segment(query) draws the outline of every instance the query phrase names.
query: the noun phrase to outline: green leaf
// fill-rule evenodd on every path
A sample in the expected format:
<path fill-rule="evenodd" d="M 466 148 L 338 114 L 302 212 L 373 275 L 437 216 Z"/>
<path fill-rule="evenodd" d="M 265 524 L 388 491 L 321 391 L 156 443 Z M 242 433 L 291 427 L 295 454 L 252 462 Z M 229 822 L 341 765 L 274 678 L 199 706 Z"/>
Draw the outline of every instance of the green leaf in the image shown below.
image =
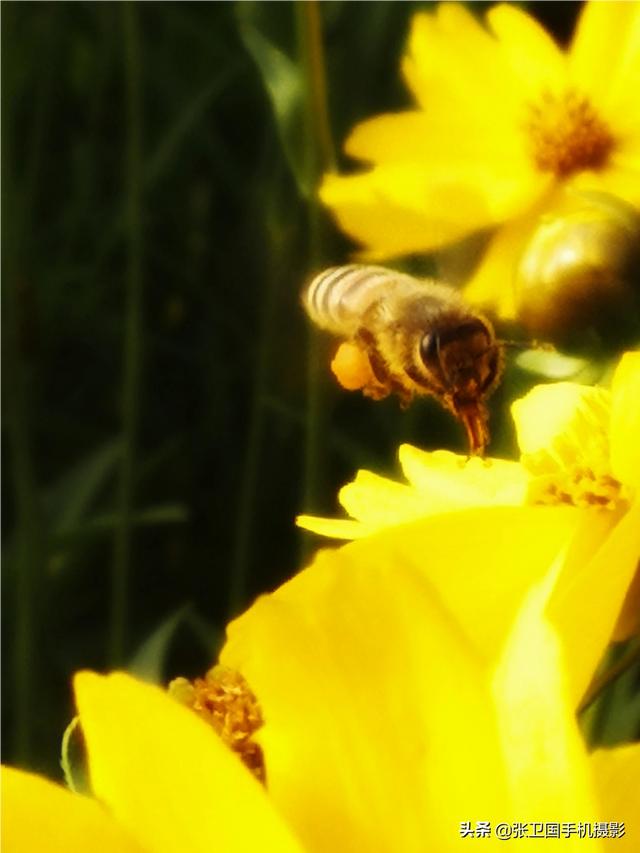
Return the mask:
<path fill-rule="evenodd" d="M 111 440 L 94 451 L 77 464 L 56 483 L 45 492 L 44 499 L 45 512 L 51 520 L 51 529 L 54 535 L 63 535 L 78 526 L 109 477 L 113 472 L 121 451 L 121 444 L 119 440 Z"/>
<path fill-rule="evenodd" d="M 134 655 L 129 664 L 128 669 L 132 674 L 143 680 L 157 684 L 162 681 L 165 658 L 171 642 L 177 629 L 183 621 L 188 610 L 189 605 L 183 605 L 161 623 L 157 629 L 145 640 Z"/>
<path fill-rule="evenodd" d="M 284 152 L 300 192 L 307 198 L 315 188 L 311 184 L 307 160 L 309 154 L 306 143 L 304 112 L 304 80 L 302 70 L 265 32 L 268 19 L 264 17 L 263 3 L 243 2 L 236 6 L 240 37 L 256 65 L 272 106 L 278 132 Z"/>
<path fill-rule="evenodd" d="M 116 526 L 118 519 L 117 512 L 107 512 L 94 515 L 74 527 L 67 527 L 55 537 L 54 544 L 61 545 L 80 538 L 88 538 L 110 532 Z M 188 518 L 188 513 L 183 505 L 175 504 L 159 505 L 135 512 L 132 519 L 133 526 L 154 526 L 168 524 L 184 523 Z"/>
<path fill-rule="evenodd" d="M 60 575 L 65 571 L 72 553 L 69 547 L 80 541 L 84 541 L 110 534 L 116 526 L 118 518 L 116 512 L 110 512 L 95 515 L 81 522 L 74 527 L 67 527 L 52 537 L 52 547 L 53 553 L 48 564 L 49 574 L 54 575 Z M 188 513 L 182 505 L 161 505 L 139 511 L 133 515 L 132 521 L 133 527 L 183 523 L 188 519 Z"/>
<path fill-rule="evenodd" d="M 144 171 L 145 186 L 150 187 L 154 185 L 175 158 L 180 147 L 206 115 L 211 103 L 229 86 L 241 64 L 237 62 L 226 67 L 198 93 L 192 98 L 187 103 L 163 136 L 149 160 Z"/>

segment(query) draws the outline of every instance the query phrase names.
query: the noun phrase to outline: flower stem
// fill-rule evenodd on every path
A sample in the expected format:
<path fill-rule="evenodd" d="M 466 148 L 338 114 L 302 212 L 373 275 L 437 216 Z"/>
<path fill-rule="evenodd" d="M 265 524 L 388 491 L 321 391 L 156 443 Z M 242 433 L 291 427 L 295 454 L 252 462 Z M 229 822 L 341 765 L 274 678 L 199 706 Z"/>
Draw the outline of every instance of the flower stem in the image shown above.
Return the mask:
<path fill-rule="evenodd" d="M 126 281 L 126 308 L 123 361 L 122 416 L 123 444 L 118 499 L 119 511 L 114 540 L 112 576 L 109 651 L 111 665 L 121 665 L 125 653 L 130 571 L 135 472 L 135 454 L 139 417 L 139 404 L 141 361 L 142 305 L 143 286 L 142 261 L 141 134 L 140 58 L 136 8 L 133 3 L 128 2 L 122 5 L 125 55 L 125 77 L 127 101 L 127 211 L 128 265 Z"/>
<path fill-rule="evenodd" d="M 296 0 L 298 42 L 301 58 L 305 72 L 305 85 L 307 134 L 310 142 L 310 175 L 314 188 L 325 170 L 335 170 L 335 153 L 329 117 L 325 66 L 319 5 L 317 0 Z M 315 208 L 320 208 L 314 193 Z"/>
<path fill-rule="evenodd" d="M 308 201 L 309 241 L 309 268 L 314 271 L 323 263 L 326 238 L 323 215 L 316 190 L 323 173 L 335 168 L 335 158 L 328 112 L 326 80 L 319 5 L 317 0 L 297 0 L 296 9 L 299 52 L 305 75 L 305 116 L 308 158 L 306 166 L 308 175 L 307 185 L 312 188 Z M 316 331 L 310 328 L 308 343 L 307 401 L 303 504 L 307 512 L 317 508 L 322 488 L 324 421 L 326 407 L 323 398 L 321 376 L 321 358 Z"/>

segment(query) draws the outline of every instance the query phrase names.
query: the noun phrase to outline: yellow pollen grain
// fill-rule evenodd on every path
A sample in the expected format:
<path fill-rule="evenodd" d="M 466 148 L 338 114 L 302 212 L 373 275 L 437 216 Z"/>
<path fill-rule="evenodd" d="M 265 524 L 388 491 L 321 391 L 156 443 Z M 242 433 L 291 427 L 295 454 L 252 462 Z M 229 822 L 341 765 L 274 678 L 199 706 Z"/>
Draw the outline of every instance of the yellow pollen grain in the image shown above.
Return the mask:
<path fill-rule="evenodd" d="M 203 678 L 196 678 L 193 682 L 183 677 L 176 678 L 169 684 L 168 691 L 170 695 L 191 709 L 213 728 L 222 739 L 238 756 L 260 782 L 266 783 L 266 771 L 263 753 L 260 745 L 253 740 L 253 735 L 264 723 L 259 703 L 243 676 L 234 670 L 218 665 L 209 670 Z"/>
<path fill-rule="evenodd" d="M 607 125 L 600 117 L 588 99 L 574 91 L 570 90 L 557 96 L 545 91 L 539 103 L 529 105 L 529 113 L 525 128 L 534 162 L 542 172 L 549 172 L 561 179 L 583 170 L 598 170 L 605 167 L 615 145 L 615 140 Z"/>

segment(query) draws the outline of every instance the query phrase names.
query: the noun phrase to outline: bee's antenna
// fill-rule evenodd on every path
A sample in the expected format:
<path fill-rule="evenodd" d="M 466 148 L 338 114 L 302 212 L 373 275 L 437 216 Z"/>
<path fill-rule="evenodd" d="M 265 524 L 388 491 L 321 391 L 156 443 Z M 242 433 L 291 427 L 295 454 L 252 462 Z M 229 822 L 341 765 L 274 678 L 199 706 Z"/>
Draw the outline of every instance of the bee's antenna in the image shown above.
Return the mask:
<path fill-rule="evenodd" d="M 496 343 L 505 348 L 511 348 L 524 350 L 533 349 L 551 352 L 556 352 L 556 349 L 554 345 L 548 342 L 534 340 L 528 341 L 518 341 L 497 339 Z"/>

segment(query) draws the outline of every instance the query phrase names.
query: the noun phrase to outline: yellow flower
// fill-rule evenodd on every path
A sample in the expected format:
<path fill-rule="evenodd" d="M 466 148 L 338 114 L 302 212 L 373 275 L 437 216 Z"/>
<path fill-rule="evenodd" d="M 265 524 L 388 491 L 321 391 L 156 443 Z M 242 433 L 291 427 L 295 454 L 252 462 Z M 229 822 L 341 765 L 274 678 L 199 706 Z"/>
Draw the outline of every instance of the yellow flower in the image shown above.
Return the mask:
<path fill-rule="evenodd" d="M 430 580 L 432 557 L 448 550 L 448 564 L 472 576 L 477 564 L 488 563 L 490 576 L 500 573 L 491 540 L 467 545 L 462 536 L 444 541 L 434 517 L 393 529 L 318 556 L 314 564 L 272 595 L 264 597 L 230 626 L 222 663 L 242 670 L 260 698 L 266 722 L 262 735 L 271 797 L 309 850 L 446 851 L 462 849 L 471 842 L 458 836 L 461 820 L 532 821 L 598 819 L 626 820 L 629 850 L 640 838 L 638 781 L 640 747 L 631 747 L 626 757 L 626 782 L 606 776 L 612 787 L 598 786 L 605 770 L 595 770 L 600 759 L 610 766 L 622 756 L 617 750 L 588 758 L 577 731 L 561 646 L 545 614 L 558 566 L 495 626 L 471 624 L 457 618 Z M 477 644 L 479 631 L 494 632 L 494 643 Z M 623 817 L 621 800 L 628 792 L 627 784 L 635 787 Z M 594 607 L 610 608 L 608 602 L 591 603 L 583 615 L 588 620 Z M 531 840 L 512 841 L 515 850 L 529 849 Z"/>
<path fill-rule="evenodd" d="M 535 20 L 512 4 L 501 3 L 488 11 L 486 30 L 462 4 L 441 3 L 435 12 L 416 14 L 401 70 L 418 106 L 411 111 L 375 117 L 356 126 L 346 142 L 346 153 L 372 167 L 350 177 L 327 175 L 319 193 L 344 230 L 363 244 L 365 257 L 376 259 L 438 249 L 481 229 L 496 228 L 482 262 L 469 285 L 468 296 L 478 302 L 496 302 L 504 317 L 515 313 L 511 283 L 516 262 L 541 212 L 559 204 L 565 191 L 597 190 L 622 198 L 636 207 L 640 205 L 640 122 L 637 93 L 640 87 L 640 5 L 636 2 L 588 2 L 582 12 L 570 49 L 564 54 Z"/>
<path fill-rule="evenodd" d="M 3 846 L 13 853 L 85 852 L 97 844 L 104 853 L 210 853 L 217 850 L 244 853 L 249 850 L 300 851 L 300 847 L 273 808 L 262 786 L 204 722 L 157 687 L 141 683 L 120 672 L 105 677 L 85 671 L 75 676 L 76 700 L 89 758 L 91 783 L 96 800 L 69 792 L 37 776 L 10 768 L 3 768 L 2 790 Z"/>
<path fill-rule="evenodd" d="M 550 605 L 550 614 L 568 650 L 575 703 L 581 699 L 609 638 L 622 639 L 639 630 L 640 603 L 637 579 L 632 583 L 640 555 L 640 353 L 626 353 L 615 372 L 611 390 L 564 383 L 538 386 L 512 407 L 522 454 L 521 461 L 465 459 L 448 452 L 425 453 L 407 445 L 400 448 L 400 462 L 409 484 L 401 484 L 362 470 L 340 493 L 339 500 L 354 520 L 337 520 L 300 516 L 297 523 L 308 530 L 336 538 L 368 537 L 380 531 L 428 518 L 437 532 L 430 549 L 429 577 L 452 609 L 486 638 L 513 608 L 513 604 L 553 561 L 562 556 L 563 566 Z M 469 556 L 480 552 L 486 539 L 492 543 L 494 558 L 490 565 L 477 559 L 473 572 L 468 573 L 468 563 L 451 560 L 450 545 L 463 540 Z M 586 602 L 610 597 L 613 609 L 596 612 L 586 633 L 582 615 Z"/>
<path fill-rule="evenodd" d="M 81 672 L 74 681 L 79 712 L 87 744 L 94 800 L 65 791 L 37 777 L 8 768 L 3 771 L 3 841 L 12 853 L 85 851 L 98 842 L 102 850 L 166 853 L 263 850 L 344 853 L 356 850 L 401 853 L 466 849 L 470 841 L 460 836 L 461 822 L 564 822 L 625 821 L 624 839 L 566 839 L 565 846 L 599 851 L 637 849 L 639 837 L 640 745 L 587 754 L 575 723 L 560 644 L 544 614 L 557 566 L 540 579 L 501 626 L 494 651 L 477 648 L 468 626 L 458 621 L 427 579 L 431 545 L 437 535 L 429 519 L 321 554 L 312 566 L 271 595 L 263 597 L 230 627 L 221 663 L 243 672 L 258 696 L 265 722 L 259 732 L 266 762 L 266 791 L 205 721 L 156 688 L 117 673 L 106 677 Z M 477 556 L 450 546 L 450 556 L 473 571 L 469 558 L 493 562 L 492 543 L 486 542 Z M 510 842 L 514 850 L 530 849 L 530 838 Z M 482 841 L 488 849 L 502 844 L 495 837 Z M 557 839 L 537 842 L 557 849 Z"/>

